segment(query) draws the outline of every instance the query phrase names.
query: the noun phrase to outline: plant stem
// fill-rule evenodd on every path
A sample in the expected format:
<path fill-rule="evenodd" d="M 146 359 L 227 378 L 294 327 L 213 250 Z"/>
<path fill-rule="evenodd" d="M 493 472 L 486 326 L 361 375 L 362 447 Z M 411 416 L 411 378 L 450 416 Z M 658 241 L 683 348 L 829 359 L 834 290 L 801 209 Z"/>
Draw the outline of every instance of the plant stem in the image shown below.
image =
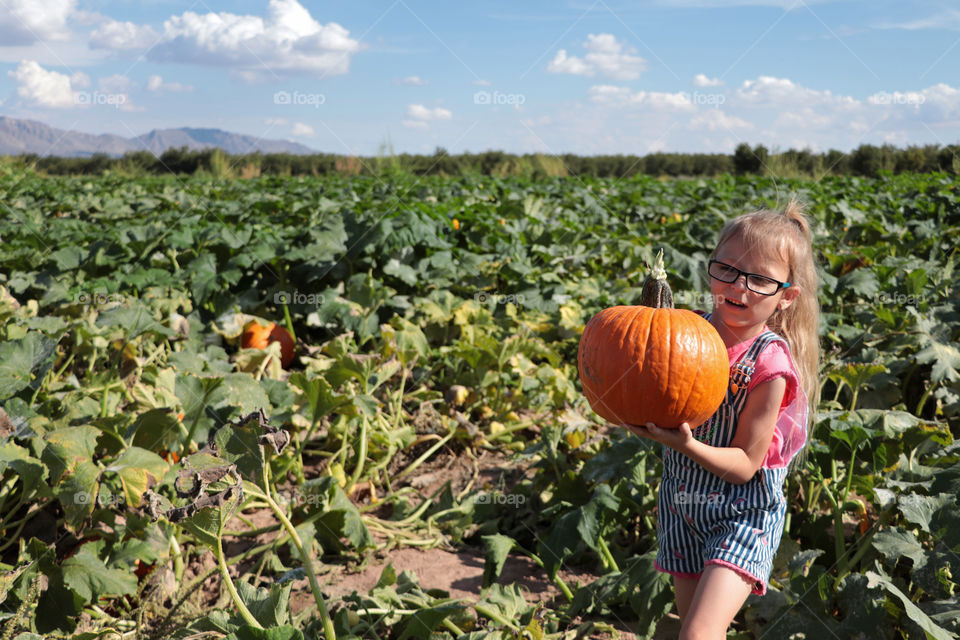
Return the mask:
<path fill-rule="evenodd" d="M 418 467 L 451 439 L 456 432 L 452 430 L 445 436 L 426 451 L 416 460 L 402 471 L 395 476 L 394 480 L 400 480 Z"/>
<path fill-rule="evenodd" d="M 829 487 L 826 486 L 824 481 L 823 486 L 824 492 L 831 504 L 833 510 L 836 563 L 838 567 L 838 575 L 846 573 L 847 563 L 845 556 L 845 544 L 842 519 L 843 511 Z"/>
<path fill-rule="evenodd" d="M 220 572 L 223 582 L 227 589 L 229 594 L 240 614 L 246 623 L 258 629 L 263 629 L 262 625 L 254 618 L 241 599 L 230 577 L 227 565 L 225 560 L 221 542 L 222 524 L 217 536 L 215 551 Z"/>
<path fill-rule="evenodd" d="M 280 521 L 298 551 L 307 574 L 312 592 L 314 596 L 321 618 L 326 640 L 337 640 L 336 632 L 331 618 L 328 611 L 310 558 L 305 549 L 302 541 L 295 528 L 285 514 L 273 499 L 271 494 L 269 476 L 269 464 L 265 459 L 263 465 L 264 498 L 271 509 Z"/>
<path fill-rule="evenodd" d="M 357 457 L 357 461 L 353 472 L 345 490 L 348 495 L 353 487 L 361 477 L 367 455 L 367 434 L 368 424 L 366 416 L 364 414 L 361 418 L 361 428 L 359 442 L 359 447 Z"/>
<path fill-rule="evenodd" d="M 474 609 L 480 614 L 490 619 L 499 624 L 507 627 L 513 631 L 518 631 L 518 628 L 515 624 L 501 616 L 501 615 L 491 608 L 478 603 L 474 605 Z"/>
<path fill-rule="evenodd" d="M 607 545 L 603 537 L 599 536 L 597 540 L 597 545 L 600 551 L 600 555 L 606 568 L 611 571 L 619 573 L 620 570 Z"/>

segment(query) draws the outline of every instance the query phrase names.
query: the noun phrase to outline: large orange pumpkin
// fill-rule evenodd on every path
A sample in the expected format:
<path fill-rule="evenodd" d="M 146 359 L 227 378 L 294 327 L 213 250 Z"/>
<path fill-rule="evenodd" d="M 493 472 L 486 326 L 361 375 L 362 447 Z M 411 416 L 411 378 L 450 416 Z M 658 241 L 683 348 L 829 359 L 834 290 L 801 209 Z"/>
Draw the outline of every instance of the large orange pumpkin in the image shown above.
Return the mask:
<path fill-rule="evenodd" d="M 729 381 L 729 362 L 726 347 L 711 323 L 692 311 L 674 309 L 660 255 L 652 273 L 645 283 L 640 306 L 618 306 L 603 310 L 588 322 L 581 337 L 578 355 L 579 375 L 585 395 L 594 411 L 603 418 L 616 424 L 644 425 L 651 422 L 663 428 L 675 428 L 687 421 L 693 428 L 705 422 L 719 407 L 724 398 Z"/>
<path fill-rule="evenodd" d="M 294 342 L 290 334 L 284 327 L 271 323 L 265 326 L 254 321 L 247 324 L 241 338 L 241 344 L 243 348 L 265 349 L 270 342 L 279 342 L 281 346 L 281 364 L 283 368 L 287 368 L 293 360 L 295 348 Z"/>

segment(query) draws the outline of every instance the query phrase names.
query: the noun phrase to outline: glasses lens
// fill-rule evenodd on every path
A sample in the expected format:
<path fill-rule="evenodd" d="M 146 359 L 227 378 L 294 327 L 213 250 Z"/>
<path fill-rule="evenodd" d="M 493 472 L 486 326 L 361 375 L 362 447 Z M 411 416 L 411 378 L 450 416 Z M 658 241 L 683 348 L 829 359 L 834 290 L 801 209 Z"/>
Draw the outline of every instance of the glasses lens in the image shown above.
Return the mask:
<path fill-rule="evenodd" d="M 779 287 L 778 282 L 769 278 L 758 276 L 749 276 L 747 279 L 747 287 L 757 293 L 765 295 L 771 295 L 777 291 Z"/>
<path fill-rule="evenodd" d="M 709 275 L 723 282 L 729 283 L 735 281 L 739 276 L 739 271 L 735 268 L 720 262 L 711 262 L 709 269 Z"/>

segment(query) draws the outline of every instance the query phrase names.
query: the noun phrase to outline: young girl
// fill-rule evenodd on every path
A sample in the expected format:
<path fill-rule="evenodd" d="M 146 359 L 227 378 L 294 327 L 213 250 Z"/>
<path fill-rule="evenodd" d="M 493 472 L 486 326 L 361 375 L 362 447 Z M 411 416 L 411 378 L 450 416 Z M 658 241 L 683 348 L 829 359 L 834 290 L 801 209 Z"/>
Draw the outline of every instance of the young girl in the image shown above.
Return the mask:
<path fill-rule="evenodd" d="M 686 422 L 678 429 L 625 425 L 635 434 L 664 444 L 664 473 L 658 497 L 658 569 L 673 575 L 682 638 L 721 638 L 750 593 L 763 595 L 783 530 L 786 507 L 783 488 L 789 462 L 805 445 L 808 413 L 817 402 L 819 304 L 809 222 L 798 203 L 792 200 L 782 212 L 762 211 L 737 217 L 724 226 L 708 267 L 714 309 L 707 317 L 726 344 L 731 364 L 730 388 L 720 408 L 706 423 L 692 430 Z"/>

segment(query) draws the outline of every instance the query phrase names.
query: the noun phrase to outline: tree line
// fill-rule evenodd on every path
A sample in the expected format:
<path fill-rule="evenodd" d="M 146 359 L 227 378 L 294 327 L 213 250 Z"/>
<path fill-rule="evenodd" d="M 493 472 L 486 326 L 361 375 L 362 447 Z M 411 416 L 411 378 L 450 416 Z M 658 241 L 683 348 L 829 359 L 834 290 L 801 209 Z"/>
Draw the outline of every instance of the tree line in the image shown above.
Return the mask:
<path fill-rule="evenodd" d="M 741 143 L 732 154 L 680 153 L 660 152 L 643 155 L 583 155 L 511 154 L 500 151 L 452 154 L 439 147 L 430 155 L 396 154 L 382 149 L 378 155 L 367 157 L 324 154 L 299 155 L 284 153 L 230 155 L 218 149 L 170 148 L 159 156 L 147 151 L 130 152 L 118 157 L 98 153 L 88 157 L 63 157 L 26 154 L 8 157 L 7 162 L 23 165 L 49 175 L 98 175 L 108 171 L 133 175 L 206 173 L 213 176 L 250 178 L 262 175 L 296 176 L 337 174 L 346 175 L 458 175 L 473 174 L 537 178 L 576 176 L 612 177 L 619 178 L 640 174 L 677 177 L 715 176 L 722 174 L 747 174 L 818 178 L 824 175 L 855 175 L 873 177 L 886 173 L 945 172 L 960 175 L 960 145 L 930 145 L 905 147 L 862 145 L 851 151 L 772 150 L 760 145 Z"/>

